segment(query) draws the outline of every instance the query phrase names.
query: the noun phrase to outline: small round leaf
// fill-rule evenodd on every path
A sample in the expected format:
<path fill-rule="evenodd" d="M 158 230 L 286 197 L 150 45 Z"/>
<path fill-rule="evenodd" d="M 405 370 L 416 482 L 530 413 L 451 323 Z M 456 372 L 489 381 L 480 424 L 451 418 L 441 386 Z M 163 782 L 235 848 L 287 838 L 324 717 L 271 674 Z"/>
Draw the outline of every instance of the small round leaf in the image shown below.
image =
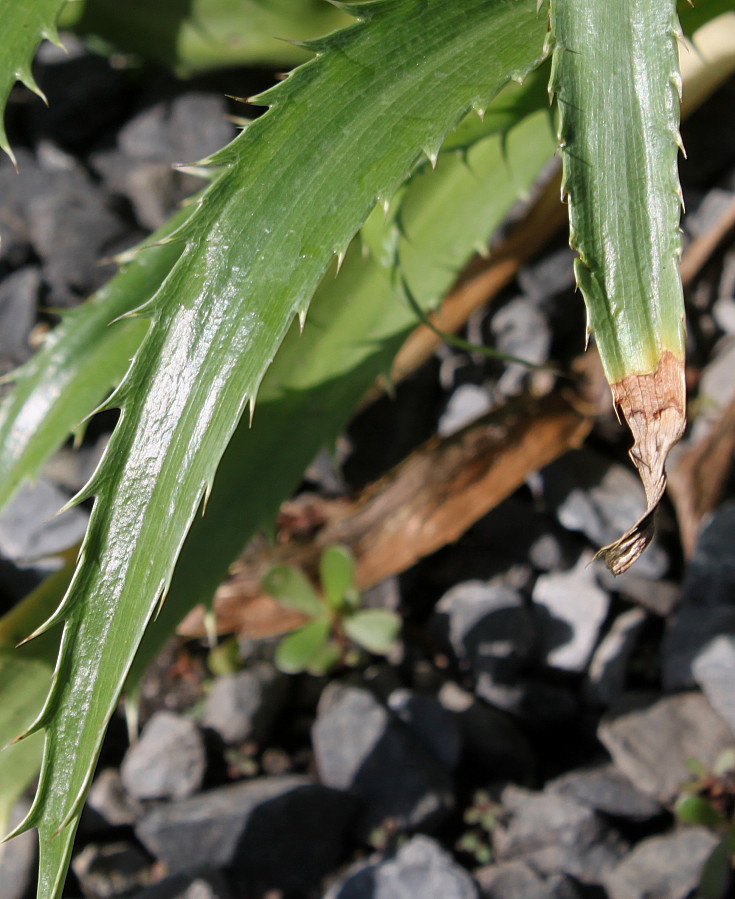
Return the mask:
<path fill-rule="evenodd" d="M 351 640 L 370 652 L 383 655 L 388 652 L 397 637 L 401 624 L 401 618 L 394 612 L 382 609 L 369 609 L 357 612 L 353 615 L 343 620 L 344 631 Z"/>

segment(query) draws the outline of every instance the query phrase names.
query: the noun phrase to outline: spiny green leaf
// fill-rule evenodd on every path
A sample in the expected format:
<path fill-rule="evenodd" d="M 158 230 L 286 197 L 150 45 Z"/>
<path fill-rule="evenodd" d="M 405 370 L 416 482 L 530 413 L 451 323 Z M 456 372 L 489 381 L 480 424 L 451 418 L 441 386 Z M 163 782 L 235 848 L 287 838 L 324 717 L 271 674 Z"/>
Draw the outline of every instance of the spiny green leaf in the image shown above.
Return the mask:
<path fill-rule="evenodd" d="M 156 291 L 184 248 L 174 243 L 150 246 L 166 236 L 186 219 L 190 210 L 184 209 L 147 241 L 148 249 L 136 253 L 117 275 L 88 302 L 68 312 L 62 321 L 47 337 L 40 351 L 9 376 L 15 387 L 0 404 L 0 507 L 4 506 L 23 482 L 34 478 L 47 458 L 104 398 L 111 388 L 119 382 L 147 330 L 147 322 L 140 319 L 116 320 L 134 309 L 141 297 Z"/>
<path fill-rule="evenodd" d="M 397 613 L 383 609 L 366 609 L 358 611 L 343 620 L 342 624 L 346 635 L 357 644 L 370 652 L 383 655 L 387 653 L 393 644 L 400 630 L 401 620 Z"/>
<path fill-rule="evenodd" d="M 261 583 L 263 591 L 273 597 L 283 606 L 313 618 L 325 617 L 326 609 L 309 581 L 295 566 L 281 565 L 273 568 L 265 575 Z"/>
<path fill-rule="evenodd" d="M 653 514 L 664 492 L 666 454 L 683 432 L 685 417 L 684 368 L 684 304 L 678 268 L 680 249 L 679 216 L 681 195 L 677 167 L 680 80 L 676 45 L 680 30 L 674 0 L 590 0 L 582 5 L 572 0 L 551 0 L 552 86 L 559 100 L 559 135 L 564 168 L 563 189 L 569 200 L 570 242 L 579 253 L 574 269 L 587 306 L 589 330 L 594 333 L 617 409 L 624 415 L 634 435 L 633 459 L 644 483 L 649 507 L 644 517 L 616 542 L 600 551 L 615 574 L 624 571 L 639 556 L 653 535 Z"/>
<path fill-rule="evenodd" d="M 31 65 L 36 48 L 41 41 L 46 39 L 56 44 L 60 44 L 56 26 L 57 17 L 66 0 L 0 0 L 0 20 L 2 27 L 0 34 L 0 147 L 15 161 L 3 123 L 3 114 L 9 94 L 16 81 L 21 81 L 24 85 L 44 99 L 31 71 Z"/>
<path fill-rule="evenodd" d="M 147 623 L 165 592 L 189 524 L 211 485 L 218 462 L 246 403 L 253 403 L 258 385 L 295 313 L 304 316 L 309 300 L 333 253 L 341 254 L 376 200 L 392 194 L 423 153 L 433 157 L 446 133 L 473 106 L 486 104 L 511 74 L 520 77 L 538 61 L 546 21 L 527 0 L 469 0 L 460 7 L 448 0 L 378 0 L 358 10 L 371 20 L 337 33 L 322 44 L 319 56 L 261 99 L 274 107 L 211 162 L 225 169 L 206 191 L 206 199 L 175 237 L 186 244 L 177 264 L 145 309 L 154 321 L 115 399 L 122 415 L 97 473 L 81 496 L 97 496 L 76 576 L 54 621 L 66 621 L 53 691 L 36 727 L 47 728 L 45 757 L 36 800 L 25 826 L 38 825 L 42 843 L 40 890 L 45 899 L 58 895 L 60 870 L 67 862 L 69 841 L 116 694 Z"/>
<path fill-rule="evenodd" d="M 393 357 L 418 320 L 402 291 L 403 280 L 408 281 L 421 308 L 428 311 L 451 285 L 476 244 L 485 242 L 517 197 L 517 187 L 528 189 L 551 152 L 548 124 L 542 113 L 531 128 L 514 130 L 507 136 L 510 155 L 526 147 L 537 147 L 536 155 L 519 153 L 510 178 L 503 152 L 503 138 L 497 134 L 478 142 L 466 160 L 460 152 L 443 154 L 435 174 L 412 179 L 404 195 L 410 198 L 410 211 L 401 230 L 378 209 L 370 217 L 371 243 L 391 246 L 390 254 L 365 254 L 354 240 L 337 277 L 329 270 L 318 290 L 302 335 L 295 322 L 265 377 L 252 427 L 245 421 L 239 424 L 219 467 L 205 517 L 195 519 L 176 568 L 170 593 L 159 615 L 149 626 L 129 678 L 134 684 L 181 618 L 197 603 L 207 602 L 227 571 L 228 566 L 256 529 L 272 521 L 282 500 L 295 488 L 306 466 L 320 448 L 333 444 L 355 406 L 378 375 L 389 371 Z M 452 254 L 440 258 L 434 283 L 424 278 L 424 266 L 433 265 L 445 235 L 452 234 Z M 468 195 L 473 197 L 470 216 L 462 204 Z M 444 202 L 437 204 L 433 198 L 434 189 L 440 190 Z M 409 259 L 404 259 L 403 246 L 414 248 Z M 401 279 L 393 276 L 396 264 L 400 266 Z"/>

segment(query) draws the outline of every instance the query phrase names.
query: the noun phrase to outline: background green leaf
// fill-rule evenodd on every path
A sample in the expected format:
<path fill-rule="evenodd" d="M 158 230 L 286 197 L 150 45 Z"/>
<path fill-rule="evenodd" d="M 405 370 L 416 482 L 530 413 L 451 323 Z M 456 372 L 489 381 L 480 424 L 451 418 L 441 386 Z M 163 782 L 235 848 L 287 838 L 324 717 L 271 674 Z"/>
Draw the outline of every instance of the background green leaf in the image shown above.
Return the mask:
<path fill-rule="evenodd" d="M 388 652 L 395 640 L 400 630 L 401 622 L 400 616 L 393 611 L 382 609 L 365 609 L 356 612 L 343 620 L 342 624 L 346 635 L 357 644 L 370 652 L 383 655 Z"/>
<path fill-rule="evenodd" d="M 310 622 L 301 628 L 281 639 L 275 653 L 274 661 L 279 670 L 292 674 L 299 673 L 306 670 L 311 662 L 324 647 L 330 633 L 331 625 L 329 619 L 319 619 Z"/>
<path fill-rule="evenodd" d="M 326 613 L 326 609 L 309 581 L 302 572 L 293 566 L 282 565 L 273 567 L 264 577 L 261 583 L 262 590 L 273 597 L 283 606 L 313 618 L 323 617 Z"/>

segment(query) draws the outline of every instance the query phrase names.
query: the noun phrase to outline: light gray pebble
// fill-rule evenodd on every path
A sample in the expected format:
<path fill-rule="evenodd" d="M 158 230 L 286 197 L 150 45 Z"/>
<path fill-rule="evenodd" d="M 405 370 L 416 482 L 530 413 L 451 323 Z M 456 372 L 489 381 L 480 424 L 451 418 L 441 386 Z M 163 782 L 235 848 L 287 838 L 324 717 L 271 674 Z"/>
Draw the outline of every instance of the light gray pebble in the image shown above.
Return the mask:
<path fill-rule="evenodd" d="M 704 696 L 694 692 L 681 694 L 647 703 L 643 697 L 629 696 L 620 712 L 613 711 L 598 727 L 598 737 L 610 754 L 616 766 L 639 790 L 663 803 L 671 803 L 678 794 L 682 785 L 692 778 L 686 760 L 693 758 L 706 767 L 712 767 L 720 753 L 732 745 L 732 735 L 723 721 L 714 711 Z"/>
<path fill-rule="evenodd" d="M 579 899 L 580 894 L 573 881 L 565 875 L 552 875 L 546 878 L 542 877 L 530 866 L 523 861 L 518 860 L 483 867 L 475 871 L 474 875 L 480 886 L 482 899 Z"/>
<path fill-rule="evenodd" d="M 545 789 L 571 799 L 577 803 L 607 815 L 637 821 L 646 821 L 664 812 L 663 806 L 654 799 L 638 790 L 629 779 L 613 765 L 608 763 L 592 768 L 572 771 L 546 783 Z"/>
<path fill-rule="evenodd" d="M 128 750 L 121 765 L 122 783 L 129 794 L 138 799 L 182 799 L 192 795 L 201 787 L 206 769 L 206 755 L 203 738 L 195 723 L 189 719 L 167 711 L 159 711 L 152 716 L 145 726 L 137 743 Z"/>
<path fill-rule="evenodd" d="M 548 666 L 566 671 L 581 672 L 586 668 L 598 639 L 601 628 L 608 614 L 610 603 L 609 595 L 598 586 L 591 553 L 585 553 L 580 558 L 576 566 L 569 571 L 544 574 L 537 579 L 532 593 L 537 618 L 541 658 Z"/>
<path fill-rule="evenodd" d="M 714 833 L 699 827 L 688 827 L 674 833 L 663 836 L 652 837 L 639 843 L 634 849 L 606 878 L 605 885 L 610 899 L 647 899 L 654 896 L 658 899 L 687 899 L 698 885 L 704 863 L 718 842 L 718 838 Z"/>
<path fill-rule="evenodd" d="M 434 840 L 422 835 L 417 835 L 405 843 L 391 859 L 378 858 L 354 867 L 346 876 L 326 893 L 325 899 L 415 899 L 478 899 L 478 889 L 470 874 L 456 863 Z"/>
<path fill-rule="evenodd" d="M 626 848 L 620 836 L 591 809 L 555 793 L 538 793 L 510 785 L 503 792 L 501 798 L 507 822 L 493 831 L 492 838 L 498 861 L 524 860 L 541 874 L 568 874 L 587 884 L 601 884 L 605 876 L 618 862 Z"/>

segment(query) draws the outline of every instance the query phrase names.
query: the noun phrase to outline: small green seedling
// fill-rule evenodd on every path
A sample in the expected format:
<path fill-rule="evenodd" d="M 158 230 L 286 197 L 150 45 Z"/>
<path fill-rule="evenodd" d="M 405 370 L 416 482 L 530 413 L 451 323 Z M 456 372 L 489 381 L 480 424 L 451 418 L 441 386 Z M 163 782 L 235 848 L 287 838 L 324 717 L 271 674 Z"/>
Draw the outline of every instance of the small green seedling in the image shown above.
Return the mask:
<path fill-rule="evenodd" d="M 683 786 L 674 806 L 675 815 L 682 823 L 707 827 L 722 837 L 704 864 L 696 899 L 721 899 L 726 896 L 733 879 L 733 868 L 735 864 L 735 750 L 728 750 L 720 754 L 711 771 L 695 759 L 688 760 L 688 766 L 695 776 L 693 780 Z"/>
<path fill-rule="evenodd" d="M 326 547 L 320 558 L 319 569 L 322 593 L 317 592 L 302 572 L 293 566 L 283 565 L 272 568 L 262 580 L 262 589 L 285 607 L 301 613 L 308 618 L 308 622 L 282 640 L 275 653 L 275 665 L 285 673 L 308 672 L 315 675 L 324 674 L 338 664 L 349 663 L 356 658 L 350 643 L 375 655 L 386 655 L 396 639 L 401 623 L 399 615 L 387 609 L 360 609 L 361 597 L 354 583 L 354 560 L 349 550 L 341 545 Z"/>

